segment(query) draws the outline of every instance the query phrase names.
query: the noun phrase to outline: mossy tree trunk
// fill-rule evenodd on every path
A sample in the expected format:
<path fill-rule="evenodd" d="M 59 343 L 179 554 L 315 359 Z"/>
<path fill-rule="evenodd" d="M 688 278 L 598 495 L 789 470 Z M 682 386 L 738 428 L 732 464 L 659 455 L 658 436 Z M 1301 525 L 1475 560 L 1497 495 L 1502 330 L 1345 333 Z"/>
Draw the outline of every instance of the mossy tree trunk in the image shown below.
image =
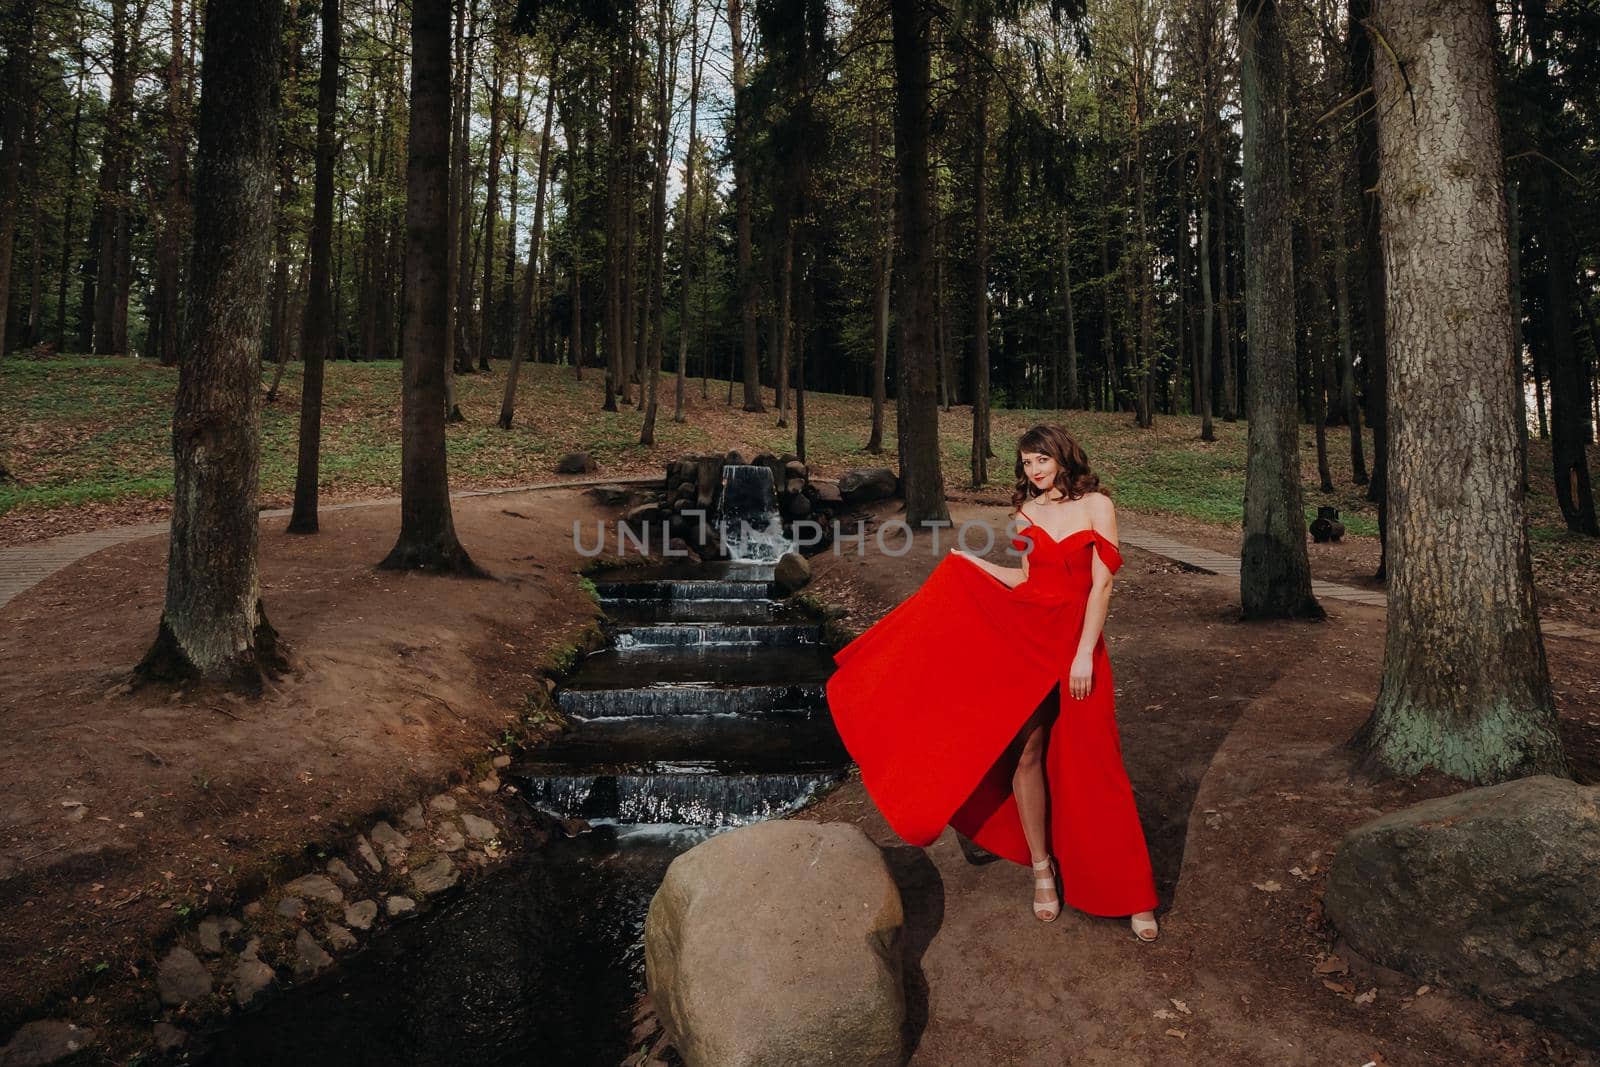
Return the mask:
<path fill-rule="evenodd" d="M 1383 0 L 1374 6 L 1373 33 L 1383 39 L 1374 71 L 1382 172 L 1380 193 L 1387 283 L 1389 594 L 1384 666 L 1376 707 L 1361 736 L 1372 767 L 1407 776 L 1431 769 L 1477 784 L 1565 769 L 1533 592 L 1531 561 L 1520 479 L 1502 161 L 1496 101 L 1494 36 L 1488 8 L 1471 0 Z"/>
<path fill-rule="evenodd" d="M 136 677 L 173 681 L 201 678 L 259 691 L 262 674 L 283 667 L 282 656 L 262 606 L 258 568 L 259 523 L 257 509 L 260 438 L 259 364 L 270 266 L 283 6 L 240 0 L 210 0 L 203 45 L 206 76 L 200 101 L 194 201 L 195 234 L 173 426 L 174 488 L 166 595 L 157 640 L 136 669 Z"/>

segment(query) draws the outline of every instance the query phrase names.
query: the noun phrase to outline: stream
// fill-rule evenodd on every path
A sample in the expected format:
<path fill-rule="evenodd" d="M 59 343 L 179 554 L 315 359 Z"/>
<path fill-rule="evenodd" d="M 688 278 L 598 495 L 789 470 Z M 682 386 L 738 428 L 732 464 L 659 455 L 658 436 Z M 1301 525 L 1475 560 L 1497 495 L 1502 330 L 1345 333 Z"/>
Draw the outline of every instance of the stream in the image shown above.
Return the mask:
<path fill-rule="evenodd" d="M 610 645 L 583 658 L 554 694 L 571 726 L 555 743 L 528 753 L 504 773 L 526 802 L 554 815 L 586 819 L 593 830 L 517 856 L 417 920 L 392 925 L 324 976 L 282 992 L 215 1035 L 203 1062 L 218 1064 L 530 1064 L 615 1065 L 628 1054 L 632 1009 L 644 989 L 643 926 L 649 903 L 671 859 L 714 833 L 798 810 L 843 776 L 849 761 L 828 716 L 823 687 L 833 665 L 816 621 L 774 595 L 773 563 L 784 548 L 767 467 L 726 466 L 723 519 L 745 518 L 750 536 L 730 539 L 736 559 L 698 564 L 674 561 L 593 573 Z"/>

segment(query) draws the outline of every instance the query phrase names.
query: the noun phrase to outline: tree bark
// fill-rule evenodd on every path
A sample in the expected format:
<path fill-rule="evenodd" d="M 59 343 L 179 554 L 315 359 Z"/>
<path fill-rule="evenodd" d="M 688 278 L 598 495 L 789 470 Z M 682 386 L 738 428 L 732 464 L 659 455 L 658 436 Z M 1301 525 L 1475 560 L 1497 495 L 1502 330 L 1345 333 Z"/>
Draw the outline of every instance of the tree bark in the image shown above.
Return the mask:
<path fill-rule="evenodd" d="M 929 9 L 919 0 L 890 0 L 896 87 L 897 212 L 901 239 L 901 263 L 897 321 L 899 325 L 897 406 L 902 488 L 906 504 L 905 521 L 912 526 L 949 523 L 942 473 L 935 377 L 929 334 L 932 312 L 932 224 L 929 201 L 930 93 L 931 61 Z"/>
<path fill-rule="evenodd" d="M 187 203 L 186 177 L 187 135 L 182 98 L 183 38 L 184 21 L 182 0 L 171 0 L 170 49 L 166 81 L 167 162 L 165 194 L 157 252 L 157 266 L 152 328 L 155 332 L 153 348 L 157 360 L 164 366 L 174 366 L 179 358 L 179 334 L 181 254 Z"/>
<path fill-rule="evenodd" d="M 1544 304 L 1546 320 L 1546 369 L 1549 376 L 1551 449 L 1555 495 L 1569 532 L 1600 537 L 1600 530 L 1586 449 L 1590 436 L 1587 372 L 1578 354 L 1575 337 L 1575 281 L 1579 272 L 1573 236 L 1571 195 L 1562 185 L 1563 174 L 1556 161 L 1563 153 L 1553 134 L 1545 132 L 1538 172 L 1541 206 L 1538 232 L 1546 253 Z M 1566 104 L 1549 74 L 1553 59 L 1552 35 L 1545 0 L 1529 0 L 1527 5 L 1529 38 L 1534 60 L 1534 93 L 1547 129 L 1560 123 L 1558 116 Z"/>
<path fill-rule="evenodd" d="M 1493 37 L 1488 8 L 1474 0 L 1384 0 L 1375 6 L 1372 28 L 1386 43 L 1373 73 L 1379 120 L 1383 244 L 1388 288 L 1390 575 L 1384 666 L 1376 706 L 1362 734 L 1370 766 L 1408 776 L 1432 769 L 1479 785 L 1536 773 L 1566 773 L 1536 609 L 1524 500 L 1518 488 L 1515 381 L 1512 365 L 1505 214 Z"/>
<path fill-rule="evenodd" d="M 1248 451 L 1241 564 L 1241 602 L 1244 618 L 1324 618 L 1324 612 L 1312 594 L 1300 473 L 1295 352 L 1295 291 L 1292 241 L 1293 199 L 1290 185 L 1285 72 L 1287 49 L 1276 0 L 1239 0 L 1239 31 L 1244 138 L 1246 261 L 1246 313 L 1250 339 L 1247 389 Z"/>
<path fill-rule="evenodd" d="M 411 18 L 410 134 L 407 140 L 407 187 L 402 329 L 403 367 L 401 528 L 395 547 L 379 565 L 383 569 L 421 569 L 481 576 L 481 572 L 460 544 L 454 529 L 448 483 L 445 429 L 445 380 L 449 336 L 447 310 L 450 301 L 448 221 L 452 206 L 449 183 L 451 81 L 450 72 L 450 0 L 413 0 Z"/>
<path fill-rule="evenodd" d="M 691 292 L 693 251 L 692 230 L 695 183 L 695 148 L 698 137 L 698 105 L 704 54 L 699 44 L 698 0 L 693 0 L 690 13 L 691 25 L 690 57 L 692 61 L 688 148 L 686 152 L 684 204 L 681 238 L 683 256 L 680 281 L 681 301 L 673 421 L 682 423 L 685 419 L 684 399 L 686 384 L 691 312 Z M 707 37 L 707 49 L 715 29 L 715 13 Z M 705 361 L 706 374 L 709 375 L 709 361 Z"/>
<path fill-rule="evenodd" d="M 550 75 L 547 79 L 547 96 L 543 123 L 535 200 L 535 217 L 530 237 L 529 254 L 521 301 L 517 311 L 512 353 L 498 423 L 501 430 L 510 430 L 513 424 L 516 394 L 521 366 L 527 352 L 534 308 L 534 295 L 538 279 L 539 254 L 544 223 L 543 219 L 546 196 L 551 132 L 556 92 L 556 70 L 559 57 L 552 51 Z"/>
<path fill-rule="evenodd" d="M 971 134 L 973 196 L 973 385 L 970 485 L 979 490 L 987 484 L 990 424 L 990 384 L 987 179 L 988 139 L 988 74 L 990 62 L 988 6 L 980 1 L 976 8 L 973 48 L 976 54 L 969 59 L 973 67 L 973 126 Z"/>
<path fill-rule="evenodd" d="M 874 455 L 881 454 L 886 402 L 886 379 L 893 255 L 893 244 L 885 214 L 881 152 L 880 111 L 874 106 L 868 152 L 872 167 L 871 202 L 874 244 L 872 254 L 874 325 L 873 329 L 874 351 L 871 382 L 871 426 L 866 451 Z"/>
<path fill-rule="evenodd" d="M 499 212 L 499 185 L 503 146 L 504 78 L 505 46 L 497 29 L 493 49 L 493 80 L 491 94 L 488 157 L 485 176 L 486 194 L 483 235 L 483 269 L 480 312 L 476 320 L 474 347 L 478 354 L 480 370 L 490 370 L 490 350 L 494 342 L 495 275 L 496 271 L 495 243 Z M 513 214 L 511 222 L 514 231 L 515 218 Z"/>
<path fill-rule="evenodd" d="M 757 279 L 753 267 L 749 113 L 750 106 L 745 85 L 745 49 L 742 0 L 728 0 L 727 11 L 732 49 L 733 127 L 732 147 L 737 235 L 737 275 L 735 281 L 739 303 L 743 384 L 743 411 L 765 412 L 759 376 Z"/>
<path fill-rule="evenodd" d="M 657 72 L 656 105 L 657 117 L 656 146 L 651 193 L 650 275 L 647 284 L 647 321 L 641 335 L 648 338 L 644 351 L 643 379 L 641 383 L 645 410 L 641 426 L 640 445 L 653 445 L 658 401 L 659 374 L 664 340 L 664 277 L 666 208 L 665 191 L 669 162 L 668 141 L 671 107 L 668 66 L 668 0 L 659 0 L 657 18 Z"/>
<path fill-rule="evenodd" d="M 322 0 L 321 21 L 322 52 L 319 71 L 315 169 L 313 183 L 313 214 L 307 299 L 302 328 L 303 376 L 296 479 L 293 506 L 288 533 L 317 533 L 320 465 L 320 432 L 325 363 L 330 355 L 334 332 L 331 264 L 336 136 L 335 130 L 341 37 L 340 0 Z"/>
<path fill-rule="evenodd" d="M 207 75 L 200 104 L 191 285 L 173 424 L 174 490 L 165 603 L 156 640 L 134 673 L 141 680 L 211 679 L 259 692 L 263 676 L 286 665 L 262 606 L 258 568 L 259 521 L 257 513 L 260 431 L 259 358 L 270 247 L 283 6 L 242 0 L 208 0 L 204 50 Z"/>
<path fill-rule="evenodd" d="M 1211 203 L 1210 189 L 1203 189 L 1200 196 L 1199 243 L 1199 268 L 1203 306 L 1202 345 L 1199 363 L 1200 371 L 1199 393 L 1201 402 L 1201 440 L 1210 442 L 1215 440 L 1213 408 L 1214 326 L 1216 315 L 1211 276 L 1213 266 L 1210 253 Z M 1204 162 L 1200 171 L 1204 173 Z"/>
<path fill-rule="evenodd" d="M 1353 485 L 1365 485 L 1369 481 L 1363 444 L 1361 411 L 1357 404 L 1354 359 L 1354 339 L 1351 315 L 1351 295 L 1349 281 L 1351 264 L 1345 230 L 1347 223 L 1345 201 L 1341 200 L 1332 228 L 1335 242 L 1333 270 L 1340 358 L 1339 379 L 1342 406 L 1345 413 L 1350 436 L 1349 448 Z M 1343 188 L 1336 190 L 1336 195 L 1343 198 Z"/>
<path fill-rule="evenodd" d="M 24 2 L 16 5 L 2 16 L 0 27 L 8 51 L 3 78 L 5 98 L 0 104 L 0 138 L 4 139 L 0 152 L 0 357 L 8 350 L 7 328 L 16 224 L 19 214 L 22 167 L 22 136 L 27 79 L 32 60 L 36 12 L 34 2 Z M 37 231 L 33 242 L 39 243 Z"/>
<path fill-rule="evenodd" d="M 1381 560 L 1375 576 L 1382 581 L 1387 572 L 1388 499 L 1387 494 L 1388 443 L 1387 402 L 1387 346 L 1385 335 L 1386 279 L 1382 252 L 1380 174 L 1376 109 L 1370 106 L 1363 108 L 1355 123 L 1356 162 L 1361 200 L 1361 259 L 1364 295 L 1364 354 L 1368 362 L 1366 398 L 1368 423 L 1373 433 L 1373 459 L 1367 498 L 1378 506 Z M 1374 49 L 1365 25 L 1373 10 L 1372 0 L 1349 0 L 1349 24 L 1352 88 L 1357 96 L 1373 87 Z"/>

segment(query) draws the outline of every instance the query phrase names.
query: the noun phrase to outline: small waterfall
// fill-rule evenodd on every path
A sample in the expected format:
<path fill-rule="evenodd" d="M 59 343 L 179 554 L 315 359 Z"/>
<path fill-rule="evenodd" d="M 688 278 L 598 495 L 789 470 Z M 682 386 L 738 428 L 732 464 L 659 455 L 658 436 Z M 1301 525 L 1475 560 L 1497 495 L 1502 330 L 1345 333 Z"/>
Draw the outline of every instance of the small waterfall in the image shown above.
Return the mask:
<path fill-rule="evenodd" d="M 837 776 L 830 774 L 779 773 L 773 774 L 700 773 L 680 772 L 604 775 L 534 775 L 525 779 L 529 802 L 556 815 L 629 824 L 647 823 L 731 827 L 781 815 L 801 807 L 820 786 Z"/>
<path fill-rule="evenodd" d="M 691 624 L 657 624 L 620 628 L 615 635 L 615 647 L 619 649 L 671 647 L 753 645 L 760 646 L 814 644 L 820 640 L 820 627 L 815 624 L 736 625 L 724 624 L 695 625 Z"/>
<path fill-rule="evenodd" d="M 723 477 L 716 525 L 731 560 L 745 562 L 774 562 L 793 547 L 784 534 L 777 507 L 777 500 L 771 468 L 763 465 L 743 464 L 723 465 Z"/>
<path fill-rule="evenodd" d="M 750 716 L 819 713 L 825 698 L 824 685 L 820 683 L 750 685 L 712 688 L 689 686 L 625 689 L 561 689 L 556 696 L 563 713 L 582 719 L 596 719 L 719 715 Z"/>

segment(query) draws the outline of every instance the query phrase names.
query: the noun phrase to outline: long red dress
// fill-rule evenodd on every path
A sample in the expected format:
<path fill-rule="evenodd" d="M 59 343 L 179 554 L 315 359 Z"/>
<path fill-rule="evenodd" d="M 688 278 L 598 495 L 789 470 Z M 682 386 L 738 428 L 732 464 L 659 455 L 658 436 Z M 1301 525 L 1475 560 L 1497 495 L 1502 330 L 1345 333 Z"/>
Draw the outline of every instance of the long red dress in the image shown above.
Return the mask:
<path fill-rule="evenodd" d="M 1063 901 L 1082 912 L 1120 917 L 1155 908 L 1156 897 L 1148 851 L 1122 758 L 1115 720 L 1113 678 L 1103 635 L 1094 646 L 1092 688 L 1082 700 L 1070 696 L 1070 670 L 1083 628 L 1095 551 L 1113 574 L 1123 563 L 1116 546 L 1093 528 L 1077 531 L 1060 541 L 1032 522 L 1010 544 L 1030 554 L 1028 579 L 1011 588 L 967 558 L 952 554 L 944 557 L 917 591 L 833 655 L 837 667 L 825 687 L 837 731 L 862 772 L 862 782 L 892 828 L 908 843 L 923 847 L 937 838 L 948 823 L 993 854 L 1027 866 L 1031 858 L 1010 784 L 1015 761 L 1001 758 L 1022 726 L 1044 700 L 1059 700 L 1060 710 L 1048 727 L 1044 764 L 1048 793 L 1046 823 L 1052 853 L 1059 861 Z"/>

